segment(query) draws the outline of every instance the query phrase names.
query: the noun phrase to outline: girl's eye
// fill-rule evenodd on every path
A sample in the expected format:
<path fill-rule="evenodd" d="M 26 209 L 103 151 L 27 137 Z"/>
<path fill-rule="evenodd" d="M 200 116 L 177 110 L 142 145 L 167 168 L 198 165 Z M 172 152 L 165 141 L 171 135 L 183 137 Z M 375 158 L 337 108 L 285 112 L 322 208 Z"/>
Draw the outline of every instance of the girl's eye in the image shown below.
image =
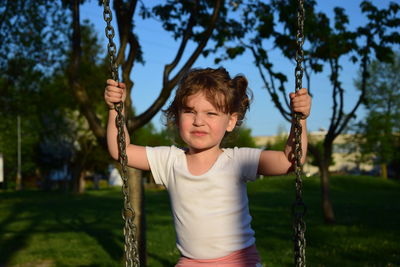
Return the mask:
<path fill-rule="evenodd" d="M 212 112 L 208 112 L 207 114 L 210 116 L 216 116 L 219 114 Z"/>
<path fill-rule="evenodd" d="M 192 110 L 183 110 L 183 113 L 194 113 L 194 111 Z"/>

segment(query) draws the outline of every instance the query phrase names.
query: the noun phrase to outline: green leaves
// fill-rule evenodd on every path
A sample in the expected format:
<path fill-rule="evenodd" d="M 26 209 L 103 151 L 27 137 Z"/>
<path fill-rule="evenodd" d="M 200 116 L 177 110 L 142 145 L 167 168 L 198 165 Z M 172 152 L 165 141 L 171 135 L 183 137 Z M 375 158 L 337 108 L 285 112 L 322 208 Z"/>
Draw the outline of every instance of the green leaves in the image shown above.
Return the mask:
<path fill-rule="evenodd" d="M 367 80 L 367 89 L 365 97 L 365 104 L 367 111 L 367 115 L 365 119 L 358 122 L 357 126 L 357 131 L 361 134 L 359 141 L 362 153 L 375 158 L 378 162 L 387 164 L 391 162 L 397 162 L 400 160 L 397 152 L 400 144 L 400 138 L 398 134 L 400 130 L 400 81 L 398 74 L 400 71 L 400 54 L 396 54 L 392 63 L 386 63 L 378 61 L 372 62 L 369 68 L 369 72 L 370 76 Z M 360 80 L 356 83 L 360 87 Z"/>
<path fill-rule="evenodd" d="M 68 24 L 66 23 L 66 15 L 59 1 L 38 0 L 38 1 L 29 0 L 25 1 L 19 0 L 7 0 L 0 3 L 0 38 L 2 41 L 0 48 L 0 66 L 4 67 L 9 59 L 14 57 L 29 58 L 36 62 L 36 68 L 51 70 L 54 64 L 60 62 L 60 55 L 62 55 L 64 45 L 68 32 Z"/>
<path fill-rule="evenodd" d="M 243 54 L 245 50 L 246 49 L 242 46 L 236 46 L 238 47 L 233 47 L 227 48 L 227 54 L 230 59 L 232 59 L 239 55 Z"/>

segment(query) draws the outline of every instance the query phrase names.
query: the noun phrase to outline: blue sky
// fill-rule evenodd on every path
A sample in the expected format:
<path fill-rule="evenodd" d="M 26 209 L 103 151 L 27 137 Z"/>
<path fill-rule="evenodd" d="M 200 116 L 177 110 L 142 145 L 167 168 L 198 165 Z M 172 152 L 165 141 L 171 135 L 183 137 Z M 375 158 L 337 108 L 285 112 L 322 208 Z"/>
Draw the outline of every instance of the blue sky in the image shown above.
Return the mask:
<path fill-rule="evenodd" d="M 164 31 L 159 23 L 152 20 L 142 20 L 136 17 L 136 31 L 144 50 L 145 65 L 136 64 L 132 73 L 132 79 L 135 84 L 131 96 L 134 106 L 139 113 L 147 109 L 157 97 L 161 89 L 163 68 L 172 60 L 176 52 L 178 44 Z M 290 130 L 290 125 L 283 118 L 273 105 L 267 92 L 263 86 L 257 70 L 252 63 L 253 59 L 248 53 L 234 60 L 221 63 L 233 76 L 240 73 L 245 75 L 249 81 L 249 86 L 253 91 L 254 99 L 249 112 L 246 116 L 246 126 L 251 128 L 254 136 L 277 134 L 279 129 Z M 327 72 L 313 76 L 311 88 L 313 95 L 312 111 L 308 121 L 308 131 L 314 131 L 328 127 L 332 104 L 331 95 L 331 87 L 329 81 Z M 350 27 L 357 27 L 366 21 L 359 9 L 360 0 L 318 0 L 317 8 L 330 16 L 335 6 L 343 7 L 350 18 Z M 93 0 L 81 7 L 81 19 L 88 19 L 94 23 L 96 30 L 101 37 L 106 48 L 107 41 L 104 35 L 105 22 L 103 21 L 102 8 L 97 5 L 97 1 Z M 353 106 L 357 98 L 357 91 L 352 83 L 357 74 L 357 69 L 351 64 L 344 64 L 343 74 L 341 77 L 343 86 L 346 91 L 345 99 L 347 111 Z M 294 85 L 294 64 L 282 60 L 282 58 L 277 53 L 271 58 L 278 68 L 289 77 L 289 85 Z M 193 67 L 215 67 L 212 57 L 198 59 Z M 161 115 L 157 114 L 152 122 L 158 128 L 162 127 Z M 383 7 L 388 5 L 389 0 L 374 0 L 373 4 Z M 363 116 L 361 108 L 358 113 L 359 118 Z M 190 49 L 185 53 L 190 54 Z M 148 1 L 151 3 L 160 1 Z"/>

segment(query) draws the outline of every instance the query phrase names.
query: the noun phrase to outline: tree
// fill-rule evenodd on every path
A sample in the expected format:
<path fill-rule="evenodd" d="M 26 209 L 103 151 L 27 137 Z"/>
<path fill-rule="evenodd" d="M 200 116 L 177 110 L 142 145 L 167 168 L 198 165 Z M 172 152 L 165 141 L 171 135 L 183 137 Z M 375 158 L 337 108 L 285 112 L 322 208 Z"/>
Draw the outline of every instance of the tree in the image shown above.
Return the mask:
<path fill-rule="evenodd" d="M 1 92 L 0 102 L 1 106 L 0 113 L 2 120 L 0 135 L 0 149 L 4 152 L 6 177 L 13 177 L 16 169 L 16 123 L 17 117 L 21 117 L 22 141 L 22 176 L 34 176 L 36 171 L 35 162 L 35 148 L 39 140 L 40 117 L 39 112 L 42 108 L 40 89 L 45 81 L 44 77 L 51 75 L 54 66 L 60 64 L 63 47 L 62 43 L 65 30 L 64 16 L 60 3 L 51 3 L 47 0 L 31 1 L 8 0 L 0 2 L 0 37 L 2 41 L 0 48 L 0 88 Z M 16 188 L 20 187 L 18 179 Z"/>
<path fill-rule="evenodd" d="M 224 138 L 222 143 L 222 147 L 231 147 L 229 148 L 238 147 L 256 147 L 255 141 L 252 137 L 251 133 L 251 129 L 246 127 L 245 125 L 242 125 L 236 128 Z"/>
<path fill-rule="evenodd" d="M 367 91 L 365 97 L 365 106 L 367 110 L 367 114 L 364 120 L 359 120 L 357 129 L 360 134 L 358 139 L 363 154 L 368 154 L 376 158 L 377 163 L 381 165 L 381 176 L 387 179 L 387 167 L 390 163 L 395 162 L 399 165 L 400 160 L 398 153 L 400 137 L 400 79 L 398 73 L 400 73 L 400 55 L 398 52 L 393 61 L 394 62 L 387 62 L 373 61 L 369 67 L 369 76 L 366 82 Z M 360 88 L 360 79 L 356 82 L 356 86 Z"/>
<path fill-rule="evenodd" d="M 289 136 L 287 132 L 284 128 L 283 126 L 279 126 L 277 133 L 276 138 L 274 138 L 274 141 L 267 141 L 265 145 L 265 149 L 270 150 L 275 150 L 282 151 L 284 150 Z"/>
<path fill-rule="evenodd" d="M 0 36 L 2 43 L 0 50 L 0 67 L 4 68 L 10 59 L 17 58 L 31 59 L 35 64 L 34 69 L 44 71 L 44 74 L 50 74 L 54 66 L 58 66 L 62 60 L 61 55 L 65 55 L 64 47 L 65 35 L 64 33 L 68 32 L 67 16 L 62 8 L 61 2 L 57 1 L 40 0 L 34 1 L 29 0 L 25 1 L 19 0 L 6 0 L 0 2 Z"/>
<path fill-rule="evenodd" d="M 349 30 L 349 19 L 343 8 L 335 7 L 333 23 L 324 13 L 315 11 L 315 1 L 309 0 L 304 3 L 306 13 L 304 25 L 304 34 L 306 41 L 304 48 L 304 71 L 306 82 L 306 86 L 311 92 L 311 75 L 319 73 L 327 68 L 331 84 L 332 102 L 330 124 L 322 144 L 322 150 L 313 144 L 309 144 L 309 150 L 313 155 L 318 165 L 321 177 L 322 205 L 325 222 L 330 223 L 336 221 L 330 197 L 329 178 L 329 165 L 331 164 L 333 143 L 336 137 L 344 131 L 360 106 L 365 97 L 367 90 L 368 64 L 375 59 L 385 62 L 391 59 L 393 45 L 400 43 L 400 36 L 397 31 L 400 26 L 398 15 L 399 5 L 391 2 L 388 7 L 380 9 L 368 1 L 362 1 L 360 5 L 361 10 L 368 19 L 368 23 L 353 30 Z M 287 96 L 288 91 L 286 84 L 288 80 L 287 76 L 275 68 L 270 58 L 271 48 L 279 49 L 284 58 L 291 62 L 295 60 L 297 25 L 297 1 L 291 0 L 279 1 L 272 0 L 270 4 L 254 0 L 249 2 L 241 14 L 244 36 L 235 42 L 225 50 L 225 54 L 216 60 L 233 58 L 242 54 L 247 50 L 251 52 L 254 58 L 254 62 L 258 70 L 271 99 L 281 114 L 287 121 L 291 121 L 291 113 Z M 345 90 L 340 78 L 342 74 L 343 64 L 350 62 L 359 66 L 361 74 L 360 94 L 350 109 L 346 108 L 351 104 L 346 103 Z"/>
<path fill-rule="evenodd" d="M 0 115 L 2 119 L 0 127 L 0 149 L 4 156 L 6 183 L 15 184 L 15 189 L 21 189 L 23 186 L 21 177 L 17 177 L 17 120 L 20 120 L 20 127 L 21 138 L 20 142 L 22 163 L 21 168 L 21 172 L 27 176 L 33 176 L 35 172 L 35 157 L 34 144 L 38 142 L 39 137 L 37 133 L 38 123 L 39 118 L 36 114 L 39 97 L 36 90 L 40 87 L 41 81 L 41 72 L 33 69 L 36 64 L 29 59 L 19 58 L 9 59 L 8 65 L 0 69 L 1 73 L 0 84 Z M 10 177 L 16 177 L 15 180 Z"/>

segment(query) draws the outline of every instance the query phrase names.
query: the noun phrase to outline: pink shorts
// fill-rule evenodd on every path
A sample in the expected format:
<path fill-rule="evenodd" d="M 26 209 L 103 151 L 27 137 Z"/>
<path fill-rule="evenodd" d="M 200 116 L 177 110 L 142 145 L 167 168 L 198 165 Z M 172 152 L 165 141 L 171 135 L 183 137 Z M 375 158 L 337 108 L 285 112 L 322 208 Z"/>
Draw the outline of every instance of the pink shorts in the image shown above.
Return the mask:
<path fill-rule="evenodd" d="M 226 256 L 220 258 L 203 260 L 198 260 L 192 259 L 182 256 L 179 260 L 175 267 L 196 267 L 200 266 L 205 267 L 261 267 L 260 258 L 255 245 L 236 251 Z"/>

